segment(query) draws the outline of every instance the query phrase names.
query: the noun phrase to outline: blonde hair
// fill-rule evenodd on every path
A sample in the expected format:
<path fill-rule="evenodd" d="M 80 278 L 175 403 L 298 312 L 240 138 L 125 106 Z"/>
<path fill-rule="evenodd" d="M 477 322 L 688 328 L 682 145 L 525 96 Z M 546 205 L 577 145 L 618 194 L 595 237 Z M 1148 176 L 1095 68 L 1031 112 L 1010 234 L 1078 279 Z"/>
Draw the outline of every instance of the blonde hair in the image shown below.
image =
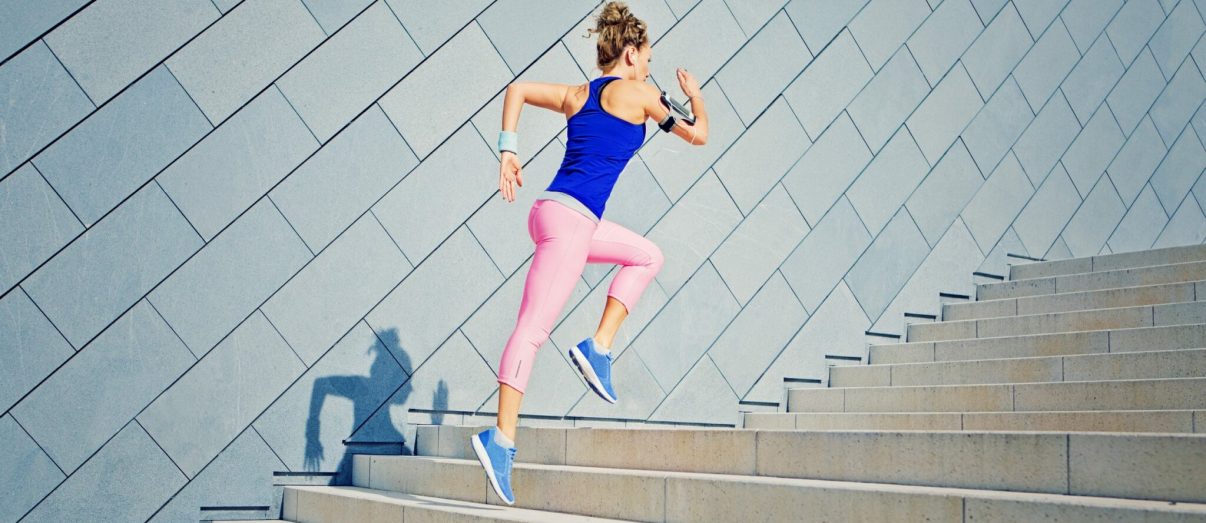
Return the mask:
<path fill-rule="evenodd" d="M 604 6 L 602 11 L 597 17 L 596 28 L 588 28 L 588 34 L 583 36 L 589 38 L 590 33 L 598 33 L 597 48 L 597 65 L 600 70 L 605 70 L 612 66 L 621 56 L 626 46 L 631 45 L 639 49 L 649 43 L 646 23 L 634 16 L 624 2 L 611 1 Z"/>

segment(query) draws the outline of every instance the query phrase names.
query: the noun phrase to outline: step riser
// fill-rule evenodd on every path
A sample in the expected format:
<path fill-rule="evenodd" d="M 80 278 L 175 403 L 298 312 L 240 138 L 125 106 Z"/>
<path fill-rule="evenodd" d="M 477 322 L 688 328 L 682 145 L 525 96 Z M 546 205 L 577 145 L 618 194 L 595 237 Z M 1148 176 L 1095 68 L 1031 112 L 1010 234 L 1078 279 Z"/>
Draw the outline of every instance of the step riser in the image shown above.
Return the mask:
<path fill-rule="evenodd" d="M 1035 263 L 1021 263 L 1010 266 L 1009 280 L 1028 279 L 1051 276 L 1081 273 L 1109 271 L 1150 266 L 1166 265 L 1206 260 L 1206 245 L 1192 245 L 1164 248 L 1145 251 L 1121 253 Z"/>
<path fill-rule="evenodd" d="M 353 521 L 360 523 L 381 523 L 406 521 L 405 516 L 415 516 L 415 514 L 405 514 L 405 507 L 349 497 L 285 488 L 282 509 L 283 517 L 291 521 L 310 523 L 339 523 Z"/>
<path fill-rule="evenodd" d="M 933 342 L 914 342 L 885 345 L 873 345 L 869 347 L 869 364 L 918 363 L 923 362 L 1048 356 L 1190 349 L 1206 347 L 1206 325 L 1182 325 L 1165 327 L 1049 334 L 999 338 L 990 338 Z"/>
<path fill-rule="evenodd" d="M 518 462 L 512 470 L 512 489 L 516 497 L 516 507 L 642 521 L 658 521 L 665 513 L 665 477 L 654 473 L 648 475 L 615 473 L 588 470 L 577 472 L 525 467 Z M 480 503 L 503 504 L 491 488 L 481 466 L 476 461 L 410 459 L 391 463 L 380 456 L 356 455 L 353 467 L 370 469 L 355 486 Z"/>
<path fill-rule="evenodd" d="M 1087 521 L 1104 513 L 1114 517 L 1137 518 L 1156 516 L 1151 505 L 1131 506 L 1124 503 L 1090 506 L 1072 500 L 1043 495 L 974 493 L 948 494 L 925 488 L 901 486 L 879 486 L 765 478 L 754 484 L 732 477 L 658 477 L 646 482 L 630 476 L 615 477 L 591 470 L 571 474 L 555 471 L 515 468 L 512 486 L 516 494 L 516 506 L 602 517 L 620 517 L 637 521 L 747 521 L 754 509 L 759 521 L 903 521 L 966 522 L 965 516 L 980 521 L 1039 521 L 1034 516 L 1059 517 L 1061 521 Z M 378 473 L 374 488 L 384 488 L 393 484 L 415 484 L 430 476 L 434 482 L 446 483 L 439 475 L 454 475 L 465 479 L 478 476 L 478 483 L 469 482 L 460 492 L 450 492 L 445 498 L 478 502 L 486 492 L 492 505 L 503 504 L 492 493 L 477 463 L 442 463 L 433 466 L 405 464 Z M 1160 503 L 1159 510 L 1171 517 L 1182 515 L 1206 520 L 1200 507 L 1167 507 Z M 583 493 L 597 493 L 589 499 L 582 499 Z M 356 465 L 366 462 L 357 456 Z M 1187 518 L 1176 521 L 1196 521 Z"/>
<path fill-rule="evenodd" d="M 1198 513 L 1180 512 L 1154 512 L 1127 508 L 1123 506 L 1101 507 L 1092 507 L 1073 505 L 1053 506 L 1035 503 L 1027 503 L 1023 504 L 1011 501 L 994 499 L 967 499 L 965 507 L 966 518 L 963 522 L 980 521 L 1008 521 L 1031 522 L 1043 521 L 1128 522 L 1141 521 L 1146 523 L 1169 522 L 1206 521 L 1206 516 Z"/>
<path fill-rule="evenodd" d="M 901 432 L 869 432 L 865 433 L 765 431 L 759 435 L 758 474 L 783 477 L 800 477 L 954 487 L 1188 501 L 1206 501 L 1206 468 L 1188 457 L 1206 455 L 1206 438 L 1195 436 L 1159 436 L 1139 437 L 1128 435 L 1037 433 L 1003 433 L 971 434 L 952 432 L 923 433 Z"/>
<path fill-rule="evenodd" d="M 731 480 L 701 480 L 691 481 L 672 478 L 666 482 L 666 521 L 696 522 L 785 521 L 930 521 L 948 523 L 963 523 L 962 499 L 958 496 L 947 496 L 821 487 L 805 488 L 783 485 L 753 485 Z M 1014 508 L 1011 513 L 1022 512 Z"/>
<path fill-rule="evenodd" d="M 1075 311 L 1163 304 L 1195 301 L 1198 295 L 1206 296 L 1205 281 L 1164 285 L 1063 294 L 963 303 L 943 304 L 942 321 L 954 321 Z"/>
<path fill-rule="evenodd" d="M 1116 271 L 1087 273 L 980 284 L 976 286 L 976 301 L 1013 298 L 1108 289 L 1206 280 L 1206 262 L 1193 262 L 1180 264 L 1128 269 Z"/>
<path fill-rule="evenodd" d="M 755 471 L 746 475 L 900 484 L 905 485 L 982 489 L 1186 501 L 1206 501 L 1206 469 L 1185 458 L 1206 452 L 1206 437 L 1187 435 L 1138 436 L 1134 435 L 1033 433 L 811 432 L 761 431 L 758 435 Z M 666 481 L 673 473 L 595 468 L 566 469 L 539 465 L 517 464 L 513 470 L 513 488 L 523 507 L 626 519 L 657 520 L 666 508 Z M 364 487 L 480 502 L 498 503 L 477 461 L 356 455 L 356 468 L 369 461 L 369 472 L 357 474 Z M 662 450 L 686 454 L 692 451 L 689 447 Z M 723 503 L 740 501 L 720 498 Z"/>
<path fill-rule="evenodd" d="M 750 474 L 755 473 L 756 432 L 732 429 L 711 429 L 689 430 L 574 428 L 565 429 L 517 427 L 516 442 L 520 449 L 516 457 L 517 462 L 526 463 L 709 473 Z M 442 426 L 419 426 L 417 454 L 462 459 L 476 459 L 470 444 L 470 437 L 485 427 Z M 438 441 L 435 446 L 421 440 Z M 704 455 L 710 456 L 708 460 L 695 459 Z"/>
<path fill-rule="evenodd" d="M 1206 349 L 1169 351 L 1102 354 L 1039 358 L 976 360 L 968 361 L 846 367 L 830 367 L 829 387 L 861 387 L 1044 382 L 1206 377 Z"/>
<path fill-rule="evenodd" d="M 1046 314 L 1037 315 L 912 325 L 907 328 L 907 341 L 938 341 L 1057 333 L 1206 323 L 1206 301 L 1149 306 Z"/>
<path fill-rule="evenodd" d="M 509 507 L 502 507 L 483 504 L 474 505 L 463 502 L 381 490 L 373 490 L 362 487 L 325 486 L 306 488 L 288 488 L 284 489 L 282 512 L 289 520 L 307 523 L 401 523 L 452 522 L 495 523 L 525 521 L 568 523 L 605 522 L 615 521 L 562 513 L 537 512 Z"/>
<path fill-rule="evenodd" d="M 805 430 L 954 430 L 977 431 L 1084 431 L 1105 432 L 1206 433 L 1206 411 L 1187 411 L 1036 412 L 1002 413 L 898 413 L 894 414 L 828 413 L 746 413 L 743 426 L 748 429 Z"/>
<path fill-rule="evenodd" d="M 1012 412 L 1035 411 L 1122 410 L 1169 410 L 1206 408 L 1206 378 L 1186 379 L 1043 383 L 904 387 L 791 389 L 788 394 L 788 412 Z"/>
<path fill-rule="evenodd" d="M 1067 493 L 1069 449 L 1075 449 L 1077 435 L 1040 433 L 870 432 L 801 432 L 730 430 L 519 429 L 516 439 L 523 452 L 517 454 L 517 462 L 622 469 L 772 476 L 1059 493 Z M 1187 448 L 1206 452 L 1206 437 L 1112 435 L 1120 447 L 1152 457 L 1155 465 L 1166 452 L 1185 453 Z M 419 438 L 435 438 L 440 458 L 476 460 L 468 440 L 478 427 L 422 426 Z M 1206 500 L 1206 470 L 1202 471 L 1201 496 Z M 1192 488 L 1184 495 L 1197 496 Z M 1148 495 L 1166 490 L 1148 490 Z"/>
<path fill-rule="evenodd" d="M 871 490 L 860 488 L 839 488 L 825 482 L 807 482 L 808 486 L 780 484 L 751 484 L 729 478 L 687 480 L 667 478 L 664 488 L 665 518 L 656 518 L 651 521 L 743 521 L 749 519 L 751 507 L 756 507 L 760 521 L 931 521 L 941 523 L 963 523 L 966 517 L 976 521 L 1038 521 L 1049 518 L 1065 521 L 1194 521 L 1206 521 L 1206 515 L 1191 508 L 1161 507 L 1159 513 L 1131 506 L 1094 507 L 1075 504 L 1064 499 L 1052 503 L 1047 495 L 1018 496 L 1037 498 L 1032 500 L 1003 499 L 986 496 L 981 498 L 919 492 L 915 489 Z M 373 506 L 359 507 L 332 499 L 338 496 L 285 490 L 285 498 L 313 497 L 314 501 L 304 501 L 309 505 L 328 503 L 333 507 L 316 507 L 308 512 L 286 514 L 291 520 L 309 523 L 330 523 L 352 521 L 359 523 L 379 523 L 460 522 L 489 523 L 516 520 L 438 512 L 433 508 L 407 506 L 402 520 L 393 516 L 390 510 L 375 507 L 385 503 L 356 499 L 359 503 Z"/>
<path fill-rule="evenodd" d="M 1118 500 L 1058 495 L 1002 492 L 981 492 L 883 484 L 855 484 L 813 480 L 759 478 L 752 484 L 748 478 L 728 476 L 682 478 L 664 478 L 663 515 L 651 514 L 650 521 L 745 521 L 753 508 L 761 521 L 874 521 L 919 520 L 964 523 L 965 517 L 975 521 L 1038 521 L 1051 518 L 1061 521 L 1206 521 L 1206 508 L 1199 504 L 1169 504 L 1159 501 Z M 611 521 L 560 512 L 539 512 L 495 505 L 469 505 L 461 501 L 410 495 L 355 487 L 327 487 L 322 492 L 285 488 L 283 513 L 293 521 L 316 523 L 355 521 L 359 523 L 393 523 L 458 522 L 491 523 L 505 521 L 540 521 L 544 522 Z M 285 523 L 285 520 L 266 520 L 272 523 Z"/>

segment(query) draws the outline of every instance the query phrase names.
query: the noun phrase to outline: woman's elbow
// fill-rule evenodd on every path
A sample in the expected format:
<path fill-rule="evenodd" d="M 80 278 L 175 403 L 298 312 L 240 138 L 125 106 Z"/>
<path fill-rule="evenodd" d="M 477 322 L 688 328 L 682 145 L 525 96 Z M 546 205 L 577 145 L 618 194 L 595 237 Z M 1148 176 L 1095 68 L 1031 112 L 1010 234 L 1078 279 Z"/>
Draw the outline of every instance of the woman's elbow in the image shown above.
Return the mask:
<path fill-rule="evenodd" d="M 522 85 L 518 82 L 512 82 L 507 85 L 504 92 L 506 97 L 517 97 L 523 100 L 523 94 Z"/>

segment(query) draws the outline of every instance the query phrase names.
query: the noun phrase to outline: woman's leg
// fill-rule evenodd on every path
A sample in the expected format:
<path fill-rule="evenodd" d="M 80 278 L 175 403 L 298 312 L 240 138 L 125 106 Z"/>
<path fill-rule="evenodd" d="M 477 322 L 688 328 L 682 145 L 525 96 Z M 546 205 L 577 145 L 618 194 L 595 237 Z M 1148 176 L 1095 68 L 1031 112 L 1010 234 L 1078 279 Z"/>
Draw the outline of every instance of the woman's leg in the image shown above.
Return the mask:
<path fill-rule="evenodd" d="M 606 307 L 594 338 L 597 344 L 610 349 L 619 326 L 637 303 L 646 288 L 663 266 L 664 258 L 658 246 L 646 238 L 616 223 L 604 219 L 600 221 L 591 240 L 587 263 L 610 263 L 622 265 L 609 287 Z"/>
<path fill-rule="evenodd" d="M 555 322 L 580 277 L 586 263 L 595 225 L 591 220 L 572 209 L 554 201 L 537 200 L 530 211 L 528 223 L 529 233 L 535 245 L 535 253 L 526 277 L 523 294 L 515 328 L 505 347 L 499 363 L 498 381 L 500 385 L 497 424 L 502 433 L 514 442 L 519 406 L 535 360 L 537 351 L 548 338 Z"/>
<path fill-rule="evenodd" d="M 626 307 L 620 301 L 613 297 L 608 296 L 603 314 L 598 327 L 594 336 L 596 346 L 609 350 L 613 343 L 614 337 L 620 325 L 626 318 L 628 314 Z"/>

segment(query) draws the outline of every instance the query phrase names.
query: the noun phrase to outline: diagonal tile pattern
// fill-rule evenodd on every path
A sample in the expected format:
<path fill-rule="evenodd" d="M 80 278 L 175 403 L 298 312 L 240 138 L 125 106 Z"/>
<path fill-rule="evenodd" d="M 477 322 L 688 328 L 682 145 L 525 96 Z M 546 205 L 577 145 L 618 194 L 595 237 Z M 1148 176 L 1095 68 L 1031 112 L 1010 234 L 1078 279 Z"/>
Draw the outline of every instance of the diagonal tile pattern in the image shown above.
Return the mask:
<path fill-rule="evenodd" d="M 551 180 L 565 148 L 564 118 L 527 105 L 519 129 L 528 182 L 511 208 L 498 202 L 493 148 L 503 92 L 511 81 L 581 82 L 596 77 L 593 40 L 582 38 L 603 2 L 356 0 L 195 0 L 174 2 L 49 0 L 0 4 L 0 461 L 3 466 L 0 521 L 78 520 L 81 506 L 110 521 L 262 518 L 290 512 L 329 494 L 284 490 L 280 484 L 352 480 L 353 454 L 410 454 L 418 451 L 417 424 L 475 422 L 494 415 L 493 370 L 532 250 L 520 223 L 533 196 Z M 561 346 L 590 334 L 602 306 L 612 267 L 589 266 L 542 351 L 534 393 L 523 409 L 522 425 L 743 424 L 736 412 L 772 409 L 786 398 L 784 385 L 825 384 L 827 370 L 865 356 L 864 335 L 908 335 L 980 284 L 999 281 L 1011 264 L 1197 244 L 1206 241 L 1206 38 L 1206 3 L 1187 0 L 632 0 L 632 12 L 649 23 L 655 54 L 650 81 L 675 94 L 674 67 L 687 67 L 700 81 L 713 126 L 707 145 L 693 147 L 649 126 L 648 138 L 619 181 L 608 216 L 658 243 L 667 263 L 617 337 L 617 394 L 633 402 L 617 411 L 578 390 Z M 703 496 L 738 483 L 666 475 L 660 515 L 697 519 L 671 492 Z M 395 507 L 439 517 L 417 492 Z M 1122 488 L 1099 479 L 1071 478 L 1094 493 Z M 1003 500 L 968 500 L 968 512 L 990 514 Z M 528 482 L 565 472 L 532 469 Z M 1102 443 L 1086 440 L 1073 459 Z M 1037 401 L 1043 390 L 1011 392 Z"/>

